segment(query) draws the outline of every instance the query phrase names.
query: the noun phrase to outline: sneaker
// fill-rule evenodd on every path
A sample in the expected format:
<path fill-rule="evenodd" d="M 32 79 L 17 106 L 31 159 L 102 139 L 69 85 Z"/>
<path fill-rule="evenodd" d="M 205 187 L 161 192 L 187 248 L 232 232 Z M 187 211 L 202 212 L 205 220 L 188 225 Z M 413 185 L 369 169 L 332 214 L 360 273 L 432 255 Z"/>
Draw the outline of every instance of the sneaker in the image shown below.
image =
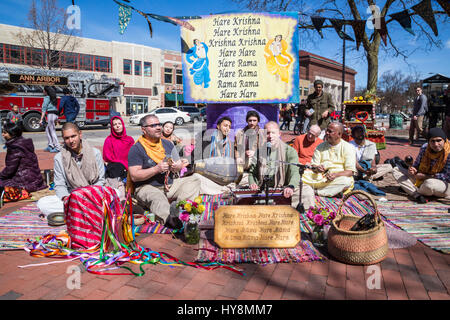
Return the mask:
<path fill-rule="evenodd" d="M 48 152 L 52 152 L 50 151 L 54 148 L 51 148 L 49 145 L 48 147 L 43 150 L 43 151 Z"/>
<path fill-rule="evenodd" d="M 52 148 L 50 151 L 50 153 L 57 153 L 61 151 L 55 148 Z"/>

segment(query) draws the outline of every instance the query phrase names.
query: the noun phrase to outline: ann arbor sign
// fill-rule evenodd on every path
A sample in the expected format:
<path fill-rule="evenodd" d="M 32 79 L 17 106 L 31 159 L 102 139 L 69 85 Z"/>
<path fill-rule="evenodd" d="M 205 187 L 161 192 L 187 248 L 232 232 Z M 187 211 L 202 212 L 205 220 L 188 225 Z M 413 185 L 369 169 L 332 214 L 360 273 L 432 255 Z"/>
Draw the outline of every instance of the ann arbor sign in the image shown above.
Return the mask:
<path fill-rule="evenodd" d="M 18 74 L 9 74 L 9 82 L 12 84 L 21 84 L 38 85 L 61 86 L 68 86 L 68 77 L 54 76 L 40 75 Z"/>

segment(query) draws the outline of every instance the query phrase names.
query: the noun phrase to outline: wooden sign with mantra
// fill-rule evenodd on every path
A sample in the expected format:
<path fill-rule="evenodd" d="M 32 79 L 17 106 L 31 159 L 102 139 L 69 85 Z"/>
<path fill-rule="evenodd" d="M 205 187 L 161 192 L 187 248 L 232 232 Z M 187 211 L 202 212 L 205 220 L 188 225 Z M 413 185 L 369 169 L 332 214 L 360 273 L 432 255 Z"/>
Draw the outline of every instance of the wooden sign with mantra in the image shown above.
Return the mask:
<path fill-rule="evenodd" d="M 295 247 L 301 238 L 300 233 L 299 214 L 295 209 L 290 206 L 284 205 L 234 205 L 229 206 L 221 206 L 215 212 L 214 242 L 221 248 L 290 248 Z"/>

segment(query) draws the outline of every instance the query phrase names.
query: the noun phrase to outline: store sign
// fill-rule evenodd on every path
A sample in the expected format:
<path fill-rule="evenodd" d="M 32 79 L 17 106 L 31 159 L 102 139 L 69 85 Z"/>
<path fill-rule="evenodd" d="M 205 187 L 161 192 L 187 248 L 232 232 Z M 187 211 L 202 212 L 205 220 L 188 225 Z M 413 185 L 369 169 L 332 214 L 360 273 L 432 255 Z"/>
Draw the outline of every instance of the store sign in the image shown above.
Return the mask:
<path fill-rule="evenodd" d="M 9 74 L 9 82 L 13 84 L 18 84 L 37 85 L 60 86 L 68 86 L 68 77 L 54 76 L 40 75 L 18 74 Z"/>
<path fill-rule="evenodd" d="M 185 28 L 181 28 L 183 75 L 183 82 L 185 94 L 185 101 L 189 103 L 199 103 L 203 102 L 216 103 L 244 102 L 249 103 L 278 103 L 299 102 L 299 83 L 298 24 L 298 13 L 290 12 L 286 13 L 245 13 L 203 16 L 199 19 L 186 20 L 195 28 L 195 32 Z"/>

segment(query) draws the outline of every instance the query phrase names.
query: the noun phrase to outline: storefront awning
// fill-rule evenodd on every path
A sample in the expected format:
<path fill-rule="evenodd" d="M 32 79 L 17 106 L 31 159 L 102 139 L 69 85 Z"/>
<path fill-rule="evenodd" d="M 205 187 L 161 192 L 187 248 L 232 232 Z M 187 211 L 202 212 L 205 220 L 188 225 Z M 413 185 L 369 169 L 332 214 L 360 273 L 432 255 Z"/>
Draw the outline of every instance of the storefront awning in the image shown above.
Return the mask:
<path fill-rule="evenodd" d="M 175 93 L 165 93 L 165 100 L 168 101 L 176 101 Z M 177 100 L 179 101 L 183 101 L 184 97 L 183 99 L 183 94 L 177 94 Z"/>

